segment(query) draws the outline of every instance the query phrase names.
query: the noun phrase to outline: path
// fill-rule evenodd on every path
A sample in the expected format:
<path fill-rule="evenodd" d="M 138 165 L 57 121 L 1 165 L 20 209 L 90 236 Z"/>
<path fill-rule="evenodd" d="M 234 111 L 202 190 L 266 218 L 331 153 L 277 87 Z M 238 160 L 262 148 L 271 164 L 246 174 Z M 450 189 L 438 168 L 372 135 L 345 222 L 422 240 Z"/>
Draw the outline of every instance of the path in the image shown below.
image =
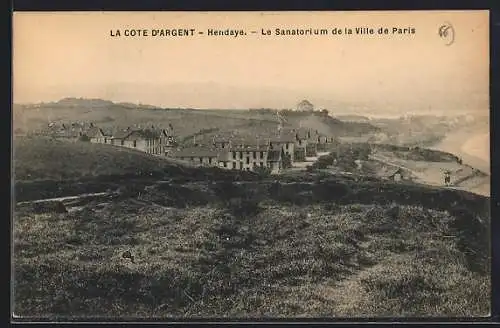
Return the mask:
<path fill-rule="evenodd" d="M 101 192 L 97 193 L 93 193 L 83 194 L 73 196 L 69 196 L 52 198 L 43 199 L 27 201 L 18 202 L 15 204 L 20 205 L 31 204 L 35 203 L 54 202 L 59 201 L 78 200 L 86 198 L 105 196 L 116 194 L 116 192 Z"/>
<path fill-rule="evenodd" d="M 458 185 L 465 182 L 472 181 L 475 177 L 474 173 L 466 177 L 459 179 L 459 181 L 455 181 L 449 186 L 444 186 L 441 181 L 442 176 L 437 177 L 433 177 L 427 172 L 419 172 L 415 170 L 394 162 L 390 159 L 384 156 L 379 154 L 375 155 L 372 154 L 368 156 L 370 159 L 375 160 L 387 165 L 391 166 L 395 168 L 400 168 L 409 172 L 417 178 L 419 183 L 423 183 L 428 185 L 437 186 L 445 188 L 452 189 L 462 190 L 490 197 L 489 189 L 484 186 L 485 183 L 480 181 L 478 183 L 471 186 L 464 186 Z"/>

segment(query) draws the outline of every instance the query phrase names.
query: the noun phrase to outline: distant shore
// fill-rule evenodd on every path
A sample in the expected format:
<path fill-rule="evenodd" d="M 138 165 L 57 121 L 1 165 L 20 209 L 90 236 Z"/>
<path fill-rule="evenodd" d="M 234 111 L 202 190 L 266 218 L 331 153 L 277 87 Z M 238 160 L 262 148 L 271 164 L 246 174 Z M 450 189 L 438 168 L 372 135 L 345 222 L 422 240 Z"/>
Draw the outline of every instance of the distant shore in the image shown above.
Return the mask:
<path fill-rule="evenodd" d="M 448 134 L 443 140 L 429 148 L 451 153 L 462 158 L 464 164 L 467 164 L 488 174 L 490 174 L 490 145 L 489 147 L 490 138 L 488 132 L 468 132 L 459 131 Z"/>

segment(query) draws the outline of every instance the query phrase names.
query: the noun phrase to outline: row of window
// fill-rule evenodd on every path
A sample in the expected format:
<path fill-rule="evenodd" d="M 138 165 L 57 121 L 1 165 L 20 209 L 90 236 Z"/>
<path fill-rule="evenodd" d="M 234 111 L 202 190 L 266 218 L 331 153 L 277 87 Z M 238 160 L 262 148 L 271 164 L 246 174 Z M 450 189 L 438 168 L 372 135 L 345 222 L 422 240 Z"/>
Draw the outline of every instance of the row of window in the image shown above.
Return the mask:
<path fill-rule="evenodd" d="M 193 162 L 195 161 L 195 157 L 179 157 L 180 160 L 188 160 Z M 208 164 L 216 164 L 216 162 L 215 158 L 208 158 Z M 202 156 L 198 160 L 200 164 L 203 164 L 204 161 Z M 245 164 L 250 165 L 250 158 L 246 158 Z M 232 161 L 234 169 L 237 165 L 237 163 L 241 163 L 241 162 Z M 254 167 L 257 167 L 257 162 L 252 162 L 252 163 Z M 261 167 L 264 166 L 264 162 L 262 161 L 259 163 Z M 223 166 L 226 167 L 228 162 L 223 162 Z M 242 166 L 241 164 L 239 165 Z"/>
<path fill-rule="evenodd" d="M 250 152 L 249 151 L 245 152 L 237 151 L 233 151 L 232 154 L 233 158 L 237 158 L 237 154 L 239 153 L 241 159 L 245 153 L 248 157 L 251 153 L 254 159 L 255 158 L 257 157 L 257 153 L 256 151 Z M 259 151 L 260 158 L 263 158 L 264 156 L 264 151 Z"/>

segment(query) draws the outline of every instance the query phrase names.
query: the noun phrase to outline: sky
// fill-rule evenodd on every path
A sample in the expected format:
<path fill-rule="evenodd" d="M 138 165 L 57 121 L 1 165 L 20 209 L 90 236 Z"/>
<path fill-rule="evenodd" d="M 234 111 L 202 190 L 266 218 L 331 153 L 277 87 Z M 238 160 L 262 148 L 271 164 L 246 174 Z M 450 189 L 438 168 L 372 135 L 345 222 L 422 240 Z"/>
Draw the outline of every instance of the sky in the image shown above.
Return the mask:
<path fill-rule="evenodd" d="M 210 108 L 292 108 L 303 99 L 309 99 L 316 107 L 353 113 L 461 112 L 488 112 L 489 101 L 489 20 L 487 11 L 423 11 L 417 12 L 283 12 L 276 13 L 242 12 L 73 12 L 43 13 L 15 12 L 13 20 L 13 98 L 16 103 L 56 101 L 65 97 L 98 98 L 171 107 Z M 263 36 L 260 29 L 291 28 L 310 28 L 324 29 L 367 27 L 386 27 L 391 31 L 386 35 Z M 133 29 L 167 29 L 171 28 L 193 28 L 206 33 L 189 37 L 112 37 L 110 31 Z M 235 37 L 211 37 L 206 34 L 208 28 L 221 29 L 244 29 L 248 35 Z M 450 46 L 438 34 L 439 27 L 446 23 L 452 24 L 455 38 Z M 392 27 L 415 28 L 415 34 L 392 34 Z"/>

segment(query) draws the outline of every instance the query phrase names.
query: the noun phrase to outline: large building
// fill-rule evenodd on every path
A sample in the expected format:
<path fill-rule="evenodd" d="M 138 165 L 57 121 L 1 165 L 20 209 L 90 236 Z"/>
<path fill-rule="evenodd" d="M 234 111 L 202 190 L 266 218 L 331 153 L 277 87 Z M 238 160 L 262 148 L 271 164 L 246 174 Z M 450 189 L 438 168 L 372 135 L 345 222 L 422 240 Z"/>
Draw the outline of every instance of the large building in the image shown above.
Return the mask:
<path fill-rule="evenodd" d="M 167 129 L 158 128 L 153 126 L 147 128 L 131 127 L 124 129 L 113 131 L 112 133 L 103 131 L 105 130 L 93 126 L 84 133 L 91 142 L 107 144 L 135 149 L 154 155 L 167 155 L 175 146 L 175 137 L 171 126 Z"/>
<path fill-rule="evenodd" d="M 297 111 L 311 112 L 314 111 L 314 105 L 310 102 L 307 100 L 302 100 L 297 106 Z"/>

